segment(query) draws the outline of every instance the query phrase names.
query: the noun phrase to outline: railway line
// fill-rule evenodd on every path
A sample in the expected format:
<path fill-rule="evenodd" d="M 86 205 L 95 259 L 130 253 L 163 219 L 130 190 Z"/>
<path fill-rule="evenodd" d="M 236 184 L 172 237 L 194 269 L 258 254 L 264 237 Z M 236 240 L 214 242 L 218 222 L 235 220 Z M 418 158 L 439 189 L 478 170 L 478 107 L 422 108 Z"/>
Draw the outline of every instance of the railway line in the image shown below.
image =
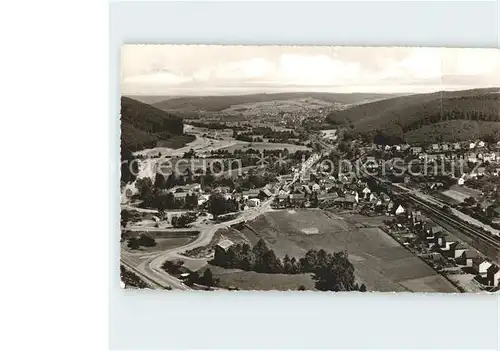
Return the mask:
<path fill-rule="evenodd" d="M 413 195 L 402 195 L 402 196 L 419 205 L 425 210 L 434 214 L 438 216 L 440 220 L 442 220 L 457 228 L 461 229 L 465 234 L 474 238 L 479 238 L 483 240 L 483 241 L 499 250 L 500 250 L 500 238 L 492 235 L 489 235 L 469 224 L 459 220 L 455 218 L 451 215 L 440 209 L 438 209 Z"/>

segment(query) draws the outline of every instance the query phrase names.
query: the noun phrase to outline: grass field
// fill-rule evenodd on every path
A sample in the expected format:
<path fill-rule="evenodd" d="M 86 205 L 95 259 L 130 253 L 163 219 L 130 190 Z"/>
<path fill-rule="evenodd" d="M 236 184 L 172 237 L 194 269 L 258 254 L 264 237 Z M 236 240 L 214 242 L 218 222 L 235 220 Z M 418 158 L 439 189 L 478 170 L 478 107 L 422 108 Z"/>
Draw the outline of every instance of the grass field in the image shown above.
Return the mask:
<path fill-rule="evenodd" d="M 210 268 L 216 278 L 220 280 L 219 286 L 224 287 L 236 287 L 242 290 L 278 290 L 282 291 L 291 290 L 298 290 L 299 286 L 303 285 L 308 290 L 315 290 L 313 281 L 310 274 L 298 274 L 294 275 L 278 274 L 268 274 L 244 271 L 233 269 L 226 269 L 216 266 L 208 265 L 207 268 Z"/>
<path fill-rule="evenodd" d="M 359 228 L 353 221 L 348 218 L 343 219 L 316 209 L 308 210 L 287 210 L 271 212 L 265 214 L 248 223 L 241 231 L 253 245 L 261 236 L 273 248 L 278 256 L 282 257 L 286 254 L 300 258 L 310 249 L 323 249 L 329 252 L 346 250 L 355 268 L 355 274 L 358 282 L 366 284 L 368 290 L 375 291 L 453 292 L 457 292 L 455 287 L 421 260 L 401 246 L 387 234 L 375 226 L 371 227 Z"/>

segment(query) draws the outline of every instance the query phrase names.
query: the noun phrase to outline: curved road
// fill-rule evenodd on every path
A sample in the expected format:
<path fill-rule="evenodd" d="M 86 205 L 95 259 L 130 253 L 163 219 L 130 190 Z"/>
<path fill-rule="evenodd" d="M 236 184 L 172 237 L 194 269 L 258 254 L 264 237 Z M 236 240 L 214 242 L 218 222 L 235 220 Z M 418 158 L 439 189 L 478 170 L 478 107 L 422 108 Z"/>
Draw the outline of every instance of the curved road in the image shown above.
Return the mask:
<path fill-rule="evenodd" d="M 140 255 L 122 251 L 121 256 L 121 262 L 148 280 L 153 282 L 157 285 L 165 288 L 169 286 L 176 289 L 189 290 L 190 288 L 184 284 L 178 279 L 170 275 L 161 268 L 165 261 L 182 256 L 181 253 L 199 247 L 208 245 L 211 241 L 214 235 L 219 229 L 226 228 L 232 225 L 251 220 L 270 210 L 270 205 L 273 200 L 273 197 L 262 203 L 260 207 L 246 211 L 238 218 L 225 222 L 217 224 L 204 225 L 193 229 L 199 229 L 200 233 L 194 241 L 185 245 L 164 251 L 160 253 L 153 254 L 148 258 L 135 267 L 131 259 Z M 141 253 L 140 256 L 148 256 L 148 254 Z M 156 231 L 158 228 L 150 228 Z M 188 229 L 182 229 L 185 231 Z"/>
<path fill-rule="evenodd" d="M 273 194 L 269 199 L 262 203 L 259 207 L 243 212 L 241 216 L 233 220 L 217 224 L 201 225 L 191 228 L 194 230 L 198 229 L 200 233 L 196 239 L 192 242 L 182 246 L 157 253 L 145 254 L 130 253 L 122 250 L 120 259 L 121 263 L 139 275 L 146 281 L 152 285 L 164 288 L 170 287 L 183 290 L 189 290 L 191 289 L 180 280 L 164 271 L 161 267 L 166 260 L 182 256 L 181 253 L 195 248 L 208 245 L 212 239 L 217 230 L 236 224 L 251 220 L 271 210 L 270 205 L 277 194 Z M 197 140 L 184 148 L 195 147 L 194 149 L 207 148 L 205 139 L 196 134 Z M 303 171 L 313 166 L 318 159 L 318 155 L 313 155 L 302 164 L 302 171 Z M 294 174 L 294 179 L 288 184 L 284 184 L 285 189 L 293 184 L 297 179 L 297 174 Z M 134 259 L 141 258 L 148 257 L 137 265 Z M 177 153 L 185 151 L 183 149 L 176 149 Z M 151 228 L 151 230 L 158 231 L 158 228 Z M 175 231 L 166 229 L 160 231 Z M 142 228 L 143 231 L 147 228 Z M 192 145 L 197 143 L 199 145 Z M 184 231 L 190 229 L 183 229 Z"/>

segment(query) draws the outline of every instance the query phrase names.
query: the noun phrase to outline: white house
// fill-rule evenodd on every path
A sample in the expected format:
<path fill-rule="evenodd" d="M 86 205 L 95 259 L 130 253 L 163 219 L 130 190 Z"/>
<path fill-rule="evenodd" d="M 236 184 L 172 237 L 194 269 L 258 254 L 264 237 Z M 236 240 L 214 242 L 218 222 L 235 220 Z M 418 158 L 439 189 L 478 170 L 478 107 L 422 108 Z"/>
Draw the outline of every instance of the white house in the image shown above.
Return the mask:
<path fill-rule="evenodd" d="M 462 175 L 458 180 L 458 182 L 457 180 L 458 185 L 464 185 L 465 183 L 465 175 Z"/>
<path fill-rule="evenodd" d="M 484 145 L 486 145 L 484 141 L 479 141 L 476 145 L 478 146 L 476 147 L 482 148 L 486 146 Z"/>
<path fill-rule="evenodd" d="M 396 215 L 400 215 L 405 213 L 406 211 L 402 205 L 399 205 L 395 212 Z"/>
<path fill-rule="evenodd" d="M 476 143 L 470 143 L 469 145 L 469 149 L 474 149 L 476 147 Z"/>
<path fill-rule="evenodd" d="M 479 257 L 475 259 L 474 258 L 472 266 L 475 271 L 482 277 L 486 277 L 488 268 L 492 265 L 491 263 L 482 258 Z"/>

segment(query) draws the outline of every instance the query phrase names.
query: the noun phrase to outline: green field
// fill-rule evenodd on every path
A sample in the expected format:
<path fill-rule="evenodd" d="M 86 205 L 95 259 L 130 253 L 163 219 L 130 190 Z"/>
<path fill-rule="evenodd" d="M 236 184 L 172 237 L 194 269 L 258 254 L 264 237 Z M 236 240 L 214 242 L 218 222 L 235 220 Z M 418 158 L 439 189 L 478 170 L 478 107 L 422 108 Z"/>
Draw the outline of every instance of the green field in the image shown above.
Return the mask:
<path fill-rule="evenodd" d="M 274 249 L 278 257 L 282 257 L 286 254 L 300 258 L 310 249 L 323 249 L 328 252 L 346 250 L 355 269 L 355 274 L 358 282 L 364 283 L 369 291 L 457 292 L 454 286 L 418 258 L 401 246 L 387 234 L 375 226 L 369 226 L 361 228 L 348 218 L 343 218 L 315 209 L 308 210 L 288 210 L 269 212 L 248 223 L 241 231 L 253 245 L 261 237 Z"/>

